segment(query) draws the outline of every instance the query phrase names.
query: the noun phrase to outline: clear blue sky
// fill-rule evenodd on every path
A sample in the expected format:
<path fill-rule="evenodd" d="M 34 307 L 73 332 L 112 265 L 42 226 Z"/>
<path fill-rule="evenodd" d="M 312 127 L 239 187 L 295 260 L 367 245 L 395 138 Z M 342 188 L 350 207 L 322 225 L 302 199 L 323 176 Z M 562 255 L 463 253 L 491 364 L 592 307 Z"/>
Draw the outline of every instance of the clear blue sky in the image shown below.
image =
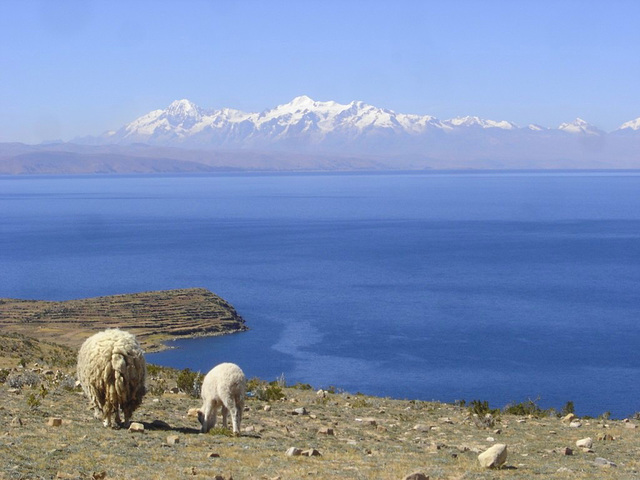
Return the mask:
<path fill-rule="evenodd" d="M 166 107 L 173 99 L 188 98 L 204 108 L 232 107 L 248 111 L 263 111 L 304 93 L 317 100 L 333 100 L 343 103 L 358 100 L 403 113 L 430 114 L 442 119 L 465 115 L 553 127 L 580 117 L 608 131 L 640 115 L 640 0 L 547 0 L 334 1 L 330 0 L 180 1 L 3 0 L 0 4 L 0 141 L 37 142 L 99 133 L 118 127 L 151 110 Z"/>

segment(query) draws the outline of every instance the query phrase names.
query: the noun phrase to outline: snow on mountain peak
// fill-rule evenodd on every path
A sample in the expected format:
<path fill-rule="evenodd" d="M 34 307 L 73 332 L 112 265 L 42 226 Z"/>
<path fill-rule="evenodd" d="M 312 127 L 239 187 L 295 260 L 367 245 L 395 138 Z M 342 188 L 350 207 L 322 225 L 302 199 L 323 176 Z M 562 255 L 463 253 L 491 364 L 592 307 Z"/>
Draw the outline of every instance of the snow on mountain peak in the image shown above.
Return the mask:
<path fill-rule="evenodd" d="M 519 128 L 516 125 L 507 121 L 498 121 L 482 119 L 476 116 L 466 116 L 464 117 L 457 117 L 443 122 L 443 124 L 449 127 L 470 127 L 493 128 L 498 128 L 508 130 Z"/>
<path fill-rule="evenodd" d="M 594 135 L 599 135 L 601 132 L 594 126 L 590 124 L 584 120 L 578 117 L 573 122 L 569 123 L 564 123 L 559 126 L 558 129 L 569 133 L 574 133 Z"/>
<path fill-rule="evenodd" d="M 285 103 L 259 113 L 246 113 L 235 109 L 205 110 L 186 99 L 175 100 L 166 109 L 155 110 L 140 117 L 115 132 L 104 134 L 102 138 L 105 142 L 146 142 L 158 145 L 216 146 L 250 148 L 268 148 L 275 146 L 309 148 L 321 145 L 343 148 L 355 148 L 359 146 L 376 150 L 382 145 L 419 144 L 428 138 L 444 138 L 440 135 L 456 132 L 475 138 L 488 128 L 495 140 L 497 132 L 512 131 L 514 135 L 524 135 L 534 131 L 559 132 L 569 135 L 586 135 L 599 136 L 605 133 L 580 118 L 559 126 L 557 130 L 534 125 L 521 128 L 512 122 L 488 120 L 475 116 L 465 116 L 442 121 L 430 115 L 403 114 L 358 101 L 343 104 L 332 101 L 317 101 L 306 95 L 300 95 Z M 640 118 L 622 125 L 619 129 L 629 133 L 640 130 Z"/>
<path fill-rule="evenodd" d="M 194 117 L 201 117 L 201 111 L 199 107 L 192 102 L 186 99 L 182 99 L 180 100 L 175 100 L 167 107 L 166 111 L 167 115 L 185 118 Z"/>
<path fill-rule="evenodd" d="M 633 120 L 624 123 L 616 130 L 633 130 L 635 131 L 640 130 L 640 117 Z"/>

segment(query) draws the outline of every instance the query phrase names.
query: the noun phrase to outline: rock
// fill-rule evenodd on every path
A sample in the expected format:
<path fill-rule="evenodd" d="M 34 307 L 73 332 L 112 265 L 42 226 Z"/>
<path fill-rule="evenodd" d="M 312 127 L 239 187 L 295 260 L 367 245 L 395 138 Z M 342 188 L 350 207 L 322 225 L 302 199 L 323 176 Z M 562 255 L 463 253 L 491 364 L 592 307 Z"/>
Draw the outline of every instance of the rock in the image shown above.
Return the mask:
<path fill-rule="evenodd" d="M 46 370 L 42 373 L 45 375 L 52 375 L 50 376 L 54 375 L 54 371 L 52 370 Z"/>
<path fill-rule="evenodd" d="M 441 423 L 450 424 L 454 424 L 453 420 L 451 418 L 447 417 L 442 417 L 444 418 L 440 418 L 439 420 Z"/>
<path fill-rule="evenodd" d="M 570 428 L 578 428 L 582 427 L 582 422 L 578 420 L 573 420 L 569 425 Z"/>
<path fill-rule="evenodd" d="M 307 415 L 308 413 L 308 411 L 303 407 L 299 408 L 297 408 L 293 410 L 292 414 L 295 415 Z"/>
<path fill-rule="evenodd" d="M 55 427 L 63 425 L 62 424 L 62 419 L 58 417 L 50 417 L 48 420 L 47 425 Z"/>
<path fill-rule="evenodd" d="M 193 417 L 197 418 L 199 409 L 197 408 L 190 408 L 188 411 L 187 416 L 189 417 Z"/>
<path fill-rule="evenodd" d="M 570 413 L 563 417 L 561 421 L 566 423 L 570 423 L 576 419 L 577 418 L 575 414 L 574 413 Z"/>
<path fill-rule="evenodd" d="M 566 467 L 562 467 L 557 470 L 557 473 L 567 473 L 572 474 L 573 472 L 572 470 Z"/>
<path fill-rule="evenodd" d="M 355 420 L 364 424 L 369 425 L 375 426 L 377 425 L 377 421 L 373 418 L 369 417 L 365 418 L 356 418 Z"/>
<path fill-rule="evenodd" d="M 102 471 L 100 472 L 93 472 L 91 476 L 92 479 L 95 480 L 103 480 L 105 479 L 107 475 L 106 471 Z"/>
<path fill-rule="evenodd" d="M 315 456 L 321 456 L 321 453 L 317 450 L 313 448 L 309 448 L 311 449 L 302 450 L 301 455 L 306 456 L 310 456 L 308 457 Z"/>
<path fill-rule="evenodd" d="M 507 457 L 507 446 L 504 444 L 496 444 L 482 453 L 478 456 L 478 460 L 483 468 L 498 468 L 503 465 L 506 461 Z"/>
<path fill-rule="evenodd" d="M 215 452 L 211 452 L 206 456 L 209 458 L 220 458 L 220 454 L 219 454 Z"/>
<path fill-rule="evenodd" d="M 22 419 L 18 417 L 14 417 L 11 421 L 11 426 L 22 426 L 23 424 L 23 423 Z"/>
<path fill-rule="evenodd" d="M 618 467 L 615 463 L 605 459 L 601 457 L 597 457 L 594 461 L 594 464 L 605 467 Z"/>
<path fill-rule="evenodd" d="M 130 427 L 129 425 L 128 431 L 134 433 L 142 433 L 146 430 L 143 424 L 138 422 L 131 422 Z"/>
<path fill-rule="evenodd" d="M 170 389 L 169 388 L 169 392 L 174 394 L 178 394 L 180 391 L 181 390 L 177 387 L 174 387 Z"/>
<path fill-rule="evenodd" d="M 490 436 L 486 438 L 486 441 L 489 442 L 494 442 L 495 440 L 495 438 Z"/>
<path fill-rule="evenodd" d="M 271 411 L 272 407 L 269 405 L 265 405 L 263 409 L 263 410 L 267 412 Z"/>
<path fill-rule="evenodd" d="M 593 445 L 593 441 L 591 437 L 587 437 L 576 441 L 576 446 L 582 448 L 590 449 Z"/>
<path fill-rule="evenodd" d="M 428 476 L 421 472 L 415 472 L 405 476 L 403 480 L 429 480 L 429 476 Z"/>
<path fill-rule="evenodd" d="M 294 447 L 290 447 L 286 452 L 286 455 L 289 456 L 298 456 L 302 454 L 302 450 L 299 448 Z"/>
<path fill-rule="evenodd" d="M 566 456 L 570 456 L 573 455 L 573 451 L 571 448 L 567 447 L 566 447 L 561 450 L 562 454 Z"/>
<path fill-rule="evenodd" d="M 598 436 L 598 441 L 612 441 L 616 439 L 612 436 L 613 435 L 608 434 L 605 434 Z"/>
<path fill-rule="evenodd" d="M 625 423 L 625 428 L 632 429 L 637 429 L 637 425 L 632 423 Z"/>
<path fill-rule="evenodd" d="M 498 435 L 502 433 L 502 430 L 500 429 L 495 429 L 493 432 L 493 433 Z"/>
<path fill-rule="evenodd" d="M 325 398 L 327 396 L 327 392 L 321 389 L 317 391 L 316 394 L 318 397 Z"/>
<path fill-rule="evenodd" d="M 180 437 L 177 435 L 169 435 L 171 436 L 167 436 L 166 441 L 168 445 L 175 445 L 180 443 Z"/>
<path fill-rule="evenodd" d="M 334 435 L 334 431 L 333 428 L 327 427 L 322 427 L 318 430 L 318 434 L 328 435 L 332 436 Z"/>

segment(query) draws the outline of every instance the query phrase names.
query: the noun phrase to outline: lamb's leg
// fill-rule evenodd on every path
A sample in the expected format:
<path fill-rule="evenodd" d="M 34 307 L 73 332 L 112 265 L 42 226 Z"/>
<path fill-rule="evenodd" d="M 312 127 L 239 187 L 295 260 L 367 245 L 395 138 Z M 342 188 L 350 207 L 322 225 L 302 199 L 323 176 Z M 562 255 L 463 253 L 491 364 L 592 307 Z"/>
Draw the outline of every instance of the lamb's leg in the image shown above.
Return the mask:
<path fill-rule="evenodd" d="M 222 413 L 222 424 L 224 429 L 228 428 L 227 427 L 227 418 L 229 411 L 228 409 L 224 404 L 221 409 Z"/>
<path fill-rule="evenodd" d="M 243 399 L 239 399 L 235 403 L 234 407 L 231 411 L 232 415 L 233 429 L 234 433 L 239 434 L 241 426 L 242 415 L 244 408 L 244 403 Z"/>

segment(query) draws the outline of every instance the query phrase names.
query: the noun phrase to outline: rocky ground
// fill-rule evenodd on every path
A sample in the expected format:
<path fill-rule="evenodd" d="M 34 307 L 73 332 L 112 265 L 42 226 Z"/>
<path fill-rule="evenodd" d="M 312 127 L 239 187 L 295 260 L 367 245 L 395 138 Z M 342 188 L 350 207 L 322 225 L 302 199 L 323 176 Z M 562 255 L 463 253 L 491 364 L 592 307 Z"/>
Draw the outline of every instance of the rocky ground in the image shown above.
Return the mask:
<path fill-rule="evenodd" d="M 284 386 L 284 378 L 270 384 L 252 378 L 240 437 L 218 427 L 207 434 L 201 434 L 193 410 L 201 405 L 197 398 L 176 388 L 185 372 L 149 366 L 148 393 L 141 407 L 135 412 L 131 428 L 108 429 L 95 419 L 74 379 L 74 350 L 18 336 L 1 337 L 0 388 L 0 479 L 66 478 L 101 479 L 216 478 L 221 479 L 420 479 L 532 479 L 635 479 L 640 478 L 640 422 L 636 418 L 623 420 L 560 418 L 555 415 L 514 415 L 499 411 L 486 416 L 481 404 L 466 406 L 373 397 L 343 392 L 318 391 L 306 385 Z M 498 468 L 486 468 L 477 457 L 495 445 L 507 445 Z"/>

